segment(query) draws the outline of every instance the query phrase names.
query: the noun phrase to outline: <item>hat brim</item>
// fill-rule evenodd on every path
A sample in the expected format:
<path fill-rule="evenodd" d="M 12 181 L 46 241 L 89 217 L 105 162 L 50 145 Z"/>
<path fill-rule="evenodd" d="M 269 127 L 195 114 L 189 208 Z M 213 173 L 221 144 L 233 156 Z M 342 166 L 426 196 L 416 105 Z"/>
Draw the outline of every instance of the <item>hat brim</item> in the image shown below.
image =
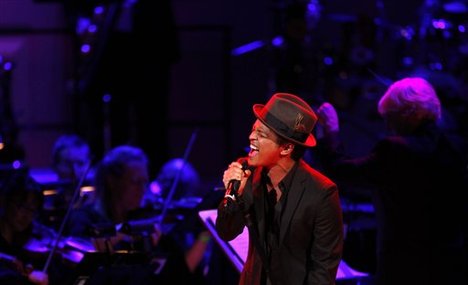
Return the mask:
<path fill-rule="evenodd" d="M 272 130 L 278 135 L 283 138 L 289 141 L 291 141 L 299 145 L 306 147 L 313 147 L 316 145 L 316 141 L 313 135 L 309 134 L 305 142 L 298 141 L 289 137 L 286 136 L 277 131 L 274 127 L 264 120 L 260 114 L 265 105 L 263 104 L 254 104 L 252 108 L 255 116 L 258 119 L 264 124 Z"/>

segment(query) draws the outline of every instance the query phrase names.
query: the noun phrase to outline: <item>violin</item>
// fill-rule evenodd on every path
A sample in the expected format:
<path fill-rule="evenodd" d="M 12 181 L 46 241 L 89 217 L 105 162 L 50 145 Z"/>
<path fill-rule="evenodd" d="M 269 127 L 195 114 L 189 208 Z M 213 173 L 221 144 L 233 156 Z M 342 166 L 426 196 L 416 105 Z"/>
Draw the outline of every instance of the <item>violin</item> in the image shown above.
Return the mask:
<path fill-rule="evenodd" d="M 31 282 L 35 284 L 42 285 L 48 285 L 49 281 L 48 274 L 44 272 L 37 271 L 31 264 L 25 264 L 17 258 L 11 255 L 4 253 L 0 253 L 0 262 L 7 265 L 10 268 L 26 278 Z"/>
<path fill-rule="evenodd" d="M 63 237 L 58 240 L 56 249 L 53 253 L 54 258 L 69 267 L 74 267 L 78 265 L 87 253 L 96 251 L 90 241 L 84 239 L 73 237 Z M 33 238 L 28 241 L 24 247 L 24 249 L 29 257 L 34 260 L 40 260 L 40 263 L 44 263 L 46 257 L 50 254 L 54 247 L 55 239 L 44 237 L 41 239 Z"/>

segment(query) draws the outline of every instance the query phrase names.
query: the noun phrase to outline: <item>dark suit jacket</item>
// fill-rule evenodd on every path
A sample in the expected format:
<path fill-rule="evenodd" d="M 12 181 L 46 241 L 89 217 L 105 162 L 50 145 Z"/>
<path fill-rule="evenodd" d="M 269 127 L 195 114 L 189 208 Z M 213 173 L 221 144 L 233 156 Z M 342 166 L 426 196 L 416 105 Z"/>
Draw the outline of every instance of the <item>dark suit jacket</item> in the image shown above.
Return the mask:
<path fill-rule="evenodd" d="M 293 175 L 293 179 L 287 195 L 286 203 L 283 207 L 280 225 L 279 247 L 275 254 L 271 256 L 271 261 L 268 269 L 272 284 L 334 284 L 337 270 L 341 259 L 343 236 L 342 214 L 337 187 L 332 181 L 309 166 L 301 160 L 298 166 L 290 171 L 297 171 L 287 175 Z M 260 185 L 262 168 L 256 168 L 246 185 L 243 196 L 235 202 L 221 203 L 218 209 L 218 217 L 216 223 L 217 230 L 221 238 L 228 241 L 233 239 L 242 232 L 246 223 L 246 214 L 250 217 L 252 225 L 249 229 L 249 248 L 247 260 L 241 275 L 240 284 L 261 284 L 261 274 L 263 263 L 260 252 L 265 251 L 264 245 L 265 239 L 265 216 L 264 203 L 265 195 Z M 257 239 L 263 248 L 259 250 L 252 239 Z"/>

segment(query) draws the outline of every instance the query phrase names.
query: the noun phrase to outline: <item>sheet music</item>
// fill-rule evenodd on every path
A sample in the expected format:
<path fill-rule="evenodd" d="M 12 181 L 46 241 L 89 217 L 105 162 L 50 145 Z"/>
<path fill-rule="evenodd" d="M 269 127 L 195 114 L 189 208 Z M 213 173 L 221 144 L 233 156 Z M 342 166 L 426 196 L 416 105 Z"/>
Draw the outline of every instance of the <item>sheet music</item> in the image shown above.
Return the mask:
<path fill-rule="evenodd" d="M 239 273 L 241 272 L 244 264 L 247 258 L 249 241 L 248 236 L 248 229 L 244 228 L 243 232 L 237 237 L 233 240 L 229 242 L 226 242 L 219 237 L 216 231 L 215 226 L 216 219 L 217 215 L 217 209 L 208 210 L 200 211 L 199 214 L 203 222 L 229 259 L 233 264 Z"/>
<path fill-rule="evenodd" d="M 217 214 L 217 208 L 212 210 L 208 210 L 200 211 L 199 215 L 207 228 L 218 243 L 239 272 L 241 272 L 244 264 L 247 258 L 249 241 L 248 234 L 248 229 L 244 227 L 244 231 L 240 235 L 230 242 L 226 242 L 221 239 L 216 232 L 215 225 Z M 340 264 L 337 271 L 336 279 L 347 279 L 351 278 L 368 276 L 368 273 L 360 272 L 353 269 L 346 264 L 344 260 L 341 260 Z"/>

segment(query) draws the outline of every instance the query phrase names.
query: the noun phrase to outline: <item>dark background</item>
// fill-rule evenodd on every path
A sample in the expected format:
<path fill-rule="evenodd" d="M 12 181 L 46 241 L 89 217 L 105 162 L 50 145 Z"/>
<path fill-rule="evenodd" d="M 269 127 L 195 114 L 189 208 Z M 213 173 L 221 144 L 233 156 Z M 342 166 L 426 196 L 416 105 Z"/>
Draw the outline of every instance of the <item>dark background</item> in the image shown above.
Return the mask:
<path fill-rule="evenodd" d="M 466 140 L 468 136 L 468 65 L 468 10 L 466 1 L 338 0 L 323 1 L 251 0 L 224 1 L 206 0 L 140 0 L 131 14 L 130 26 L 112 13 L 124 8 L 128 1 L 56 0 L 0 0 L 0 133 L 4 147 L 0 152 L 2 167 L 18 160 L 34 170 L 49 169 L 53 143 L 59 135 L 72 132 L 80 134 L 91 143 L 95 161 L 109 148 L 125 142 L 142 146 L 150 157 L 152 179 L 164 161 L 187 154 L 189 160 L 199 172 L 206 190 L 210 190 L 221 183 L 222 173 L 229 162 L 245 154 L 249 131 L 254 120 L 251 107 L 255 103 L 265 103 L 274 92 L 293 92 L 303 97 L 315 108 L 324 101 L 331 101 L 339 110 L 345 144 L 350 154 L 364 154 L 386 130 L 376 111 L 377 101 L 390 83 L 405 76 L 423 76 L 435 85 L 444 107 L 444 127 Z M 355 202 L 370 202 L 368 197 L 343 197 L 343 205 L 356 209 L 347 213 L 348 233 L 345 258 L 355 268 L 365 271 L 372 271 L 374 229 L 371 208 L 357 209 Z M 76 28 L 79 17 L 96 25 L 97 31 L 81 32 Z M 83 44 L 90 44 L 90 53 L 80 52 Z M 102 102 L 105 94 L 113 96 L 111 102 Z M 94 14 L 97 7 L 103 7 L 103 14 Z"/>

